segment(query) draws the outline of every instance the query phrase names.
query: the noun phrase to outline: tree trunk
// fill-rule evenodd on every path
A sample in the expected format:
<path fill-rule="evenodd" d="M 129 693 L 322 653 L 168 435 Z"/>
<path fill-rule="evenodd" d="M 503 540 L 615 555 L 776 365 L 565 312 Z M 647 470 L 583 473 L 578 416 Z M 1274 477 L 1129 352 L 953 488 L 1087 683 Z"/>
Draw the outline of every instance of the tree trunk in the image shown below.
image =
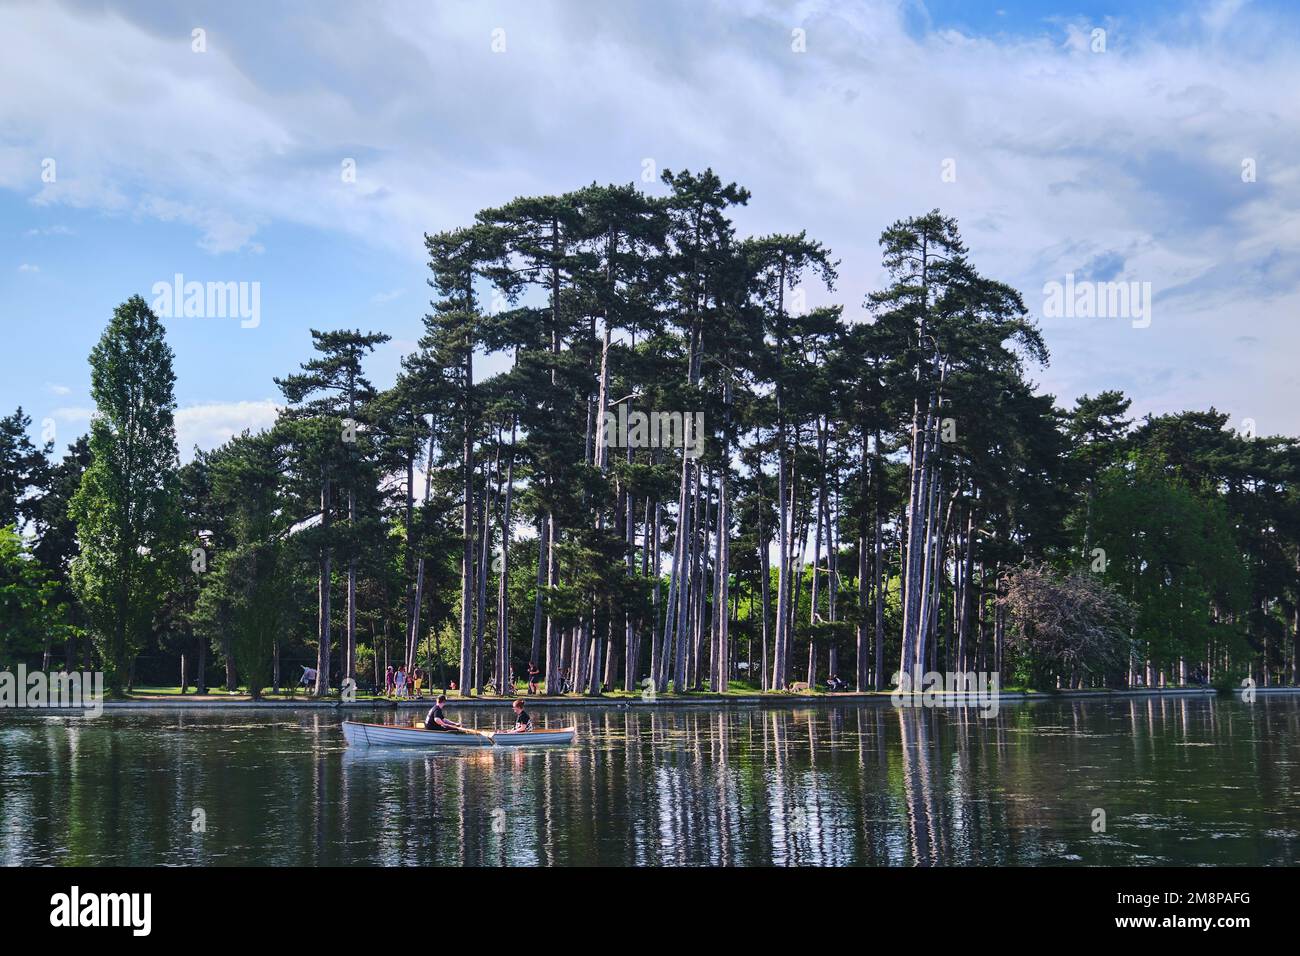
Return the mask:
<path fill-rule="evenodd" d="M 771 569 L 770 564 L 770 541 L 760 517 L 760 580 L 762 610 L 761 637 L 760 691 L 768 691 L 772 685 L 769 684 L 769 661 L 768 650 L 771 637 L 770 629 L 771 615 L 770 584 Z M 748 662 L 752 674 L 752 660 Z"/>
<path fill-rule="evenodd" d="M 680 631 L 678 608 L 680 603 L 684 611 L 685 600 L 682 587 L 689 532 L 689 514 L 687 507 L 690 466 L 689 459 L 683 454 L 679 494 L 678 517 L 664 621 L 663 636 L 659 646 L 658 663 L 652 677 L 654 690 L 659 691 L 666 687 L 669 667 L 674 654 L 674 630 Z"/>
<path fill-rule="evenodd" d="M 198 639 L 196 679 L 196 695 L 206 695 L 209 691 L 206 675 L 208 642 L 206 638 Z"/>
<path fill-rule="evenodd" d="M 724 464 L 719 483 L 717 525 L 718 532 L 715 550 L 715 621 L 711 673 L 711 689 L 716 692 L 728 691 L 730 671 L 728 656 L 729 649 L 727 632 L 729 596 L 728 565 L 729 561 L 728 534 L 729 517 L 727 497 L 727 469 L 724 455 Z"/>
<path fill-rule="evenodd" d="M 530 653 L 530 664 L 541 664 L 541 642 L 543 631 L 543 614 L 544 594 L 547 581 L 549 520 L 543 516 L 539 517 L 537 538 L 539 543 L 534 610 L 534 615 Z"/>
<path fill-rule="evenodd" d="M 551 696 L 557 694 L 561 663 L 561 634 L 557 623 L 551 615 L 547 613 L 545 622 L 546 644 L 546 660 L 545 664 L 546 684 L 546 695 Z M 558 582 L 558 573 L 556 549 L 553 544 L 556 530 L 556 519 L 553 513 L 547 513 L 546 586 L 548 590 L 555 587 Z"/>
<path fill-rule="evenodd" d="M 788 469 L 784 399 L 784 295 L 786 268 L 783 260 L 778 269 L 777 346 L 777 375 L 776 390 L 778 474 L 778 554 L 776 628 L 771 689 L 783 689 L 787 682 L 786 663 L 788 659 L 789 579 L 789 543 L 790 529 L 787 514 Z"/>
<path fill-rule="evenodd" d="M 238 691 L 238 680 L 236 664 L 234 657 L 231 636 L 228 628 L 223 628 L 222 643 L 226 677 L 226 690 L 231 692 Z"/>
<path fill-rule="evenodd" d="M 318 585 L 318 649 L 315 694 L 320 697 L 330 691 L 331 622 L 330 583 L 332 571 L 332 548 L 329 538 L 331 527 L 330 481 L 327 475 L 323 475 L 321 494 L 322 521 L 321 526 L 325 539 L 320 557 L 320 569 Z"/>
<path fill-rule="evenodd" d="M 494 500 L 500 497 L 500 484 L 502 480 L 500 465 L 501 434 L 498 428 L 496 450 L 492 469 L 485 468 L 484 483 L 484 493 L 481 510 L 481 545 L 477 562 L 477 575 L 476 626 L 474 642 L 474 682 L 477 695 L 482 695 L 485 681 L 482 662 L 487 613 L 487 582 L 490 568 L 492 535 L 491 513 Z M 496 477 L 497 488 L 495 497 L 491 483 L 493 473 Z"/>
<path fill-rule="evenodd" d="M 415 585 L 406 638 L 405 663 L 408 671 L 415 666 L 418 653 L 419 625 L 423 594 L 424 568 L 424 558 L 420 557 L 417 562 Z M 435 440 L 433 420 L 431 417 L 426 463 L 423 502 L 427 507 L 431 494 L 431 475 L 433 464 L 434 444 Z M 408 549 L 413 545 L 408 537 Z M 412 533 L 408 523 L 408 536 Z M 432 674 L 429 680 L 432 684 Z"/>
<path fill-rule="evenodd" d="M 472 359 L 472 348 L 467 348 L 464 360 L 465 385 L 462 448 L 462 481 L 463 487 L 462 536 L 461 614 L 459 689 L 462 696 L 466 696 L 473 677 L 473 634 L 475 583 L 475 521 L 473 473 L 474 465 L 471 395 L 473 382 Z"/>
<path fill-rule="evenodd" d="M 674 691 L 680 695 L 688 689 L 686 669 L 690 637 L 688 625 L 688 613 L 694 582 L 695 550 L 694 546 L 695 530 L 694 518 L 698 515 L 698 506 L 701 469 L 691 467 L 690 460 L 683 451 L 684 475 L 693 477 L 693 483 L 684 485 L 685 494 L 682 523 L 685 530 L 679 528 L 683 554 L 676 626 L 676 642 L 673 657 L 674 672 L 672 676 Z"/>
<path fill-rule="evenodd" d="M 342 670 L 343 680 L 355 680 L 356 672 L 355 664 L 356 650 L 356 593 L 357 559 L 355 551 L 356 544 L 355 539 L 350 543 L 350 550 L 347 586 L 346 640 L 345 645 L 344 666 Z M 349 532 L 354 536 L 356 527 L 355 492 L 353 488 L 348 488 Z"/>
<path fill-rule="evenodd" d="M 870 685 L 870 662 L 868 658 L 868 599 L 869 589 L 868 566 L 868 539 L 869 517 L 868 505 L 870 479 L 867 436 L 863 434 L 861 442 L 860 461 L 861 505 L 859 520 L 857 577 L 859 619 L 855 632 L 855 690 L 860 693 L 866 691 Z"/>
<path fill-rule="evenodd" d="M 502 542 L 501 565 L 498 581 L 497 610 L 497 682 L 498 692 L 503 692 L 508 688 L 513 692 L 511 680 L 511 656 L 509 626 L 508 578 L 512 512 L 514 451 L 518 421 L 517 414 L 512 422 L 510 449 L 507 462 L 503 505 L 500 522 L 500 529 Z"/>

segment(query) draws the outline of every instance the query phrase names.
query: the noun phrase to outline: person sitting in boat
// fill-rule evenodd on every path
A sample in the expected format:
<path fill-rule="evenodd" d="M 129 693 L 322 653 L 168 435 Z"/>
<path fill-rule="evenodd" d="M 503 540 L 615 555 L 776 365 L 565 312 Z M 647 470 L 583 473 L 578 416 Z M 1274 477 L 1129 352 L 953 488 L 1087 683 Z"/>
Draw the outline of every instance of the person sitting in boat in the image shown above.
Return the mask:
<path fill-rule="evenodd" d="M 527 713 L 522 700 L 516 699 L 513 703 L 514 714 L 516 721 L 514 729 L 506 733 L 525 733 L 533 730 L 533 726 L 531 718 Z"/>
<path fill-rule="evenodd" d="M 461 725 L 445 716 L 444 709 L 447 699 L 446 694 L 440 694 L 437 698 L 435 704 L 426 715 L 425 728 L 429 730 L 442 729 L 451 732 L 457 732 L 463 729 Z"/>

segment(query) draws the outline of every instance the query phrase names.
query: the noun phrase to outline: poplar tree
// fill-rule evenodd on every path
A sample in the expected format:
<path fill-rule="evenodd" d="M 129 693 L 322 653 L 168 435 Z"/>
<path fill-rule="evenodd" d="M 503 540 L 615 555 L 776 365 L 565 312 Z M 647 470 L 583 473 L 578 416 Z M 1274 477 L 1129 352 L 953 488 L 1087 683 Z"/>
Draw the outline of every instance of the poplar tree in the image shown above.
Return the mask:
<path fill-rule="evenodd" d="M 69 507 L 76 524 L 80 551 L 72 565 L 73 587 L 87 616 L 104 668 L 107 689 L 117 696 L 126 687 L 132 662 L 151 632 L 155 611 L 176 579 L 184 554 L 178 488 L 173 359 L 161 322 L 138 294 L 117 307 L 105 332 L 90 354 L 91 394 L 96 406 L 88 441 L 92 460 Z"/>

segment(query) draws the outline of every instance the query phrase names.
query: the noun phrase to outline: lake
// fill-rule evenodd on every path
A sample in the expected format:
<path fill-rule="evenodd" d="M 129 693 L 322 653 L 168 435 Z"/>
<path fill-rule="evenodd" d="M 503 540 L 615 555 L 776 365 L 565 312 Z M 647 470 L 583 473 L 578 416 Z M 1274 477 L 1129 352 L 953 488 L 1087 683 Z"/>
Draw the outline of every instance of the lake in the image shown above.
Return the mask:
<path fill-rule="evenodd" d="M 436 752 L 346 748 L 335 709 L 111 711 L 93 721 L 12 711 L 0 717 L 0 864 L 224 865 L 273 864 L 453 865 L 1075 865 L 1296 864 L 1300 824 L 1300 697 L 1261 695 L 1253 705 L 1229 698 L 1147 698 L 1004 703 L 995 717 L 981 718 L 977 709 L 898 710 L 887 703 L 774 707 L 533 708 L 538 725 L 577 724 L 575 745 L 524 752 L 486 748 Z M 458 714 L 469 726 L 504 726 L 509 717 L 504 705 L 499 714 L 465 709 Z"/>

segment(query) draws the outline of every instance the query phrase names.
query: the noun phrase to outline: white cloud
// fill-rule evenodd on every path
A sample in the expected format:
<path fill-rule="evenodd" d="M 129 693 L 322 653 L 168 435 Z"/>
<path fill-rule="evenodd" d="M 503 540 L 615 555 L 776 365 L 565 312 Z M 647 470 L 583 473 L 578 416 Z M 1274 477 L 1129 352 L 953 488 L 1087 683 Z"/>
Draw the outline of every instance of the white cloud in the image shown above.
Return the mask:
<path fill-rule="evenodd" d="M 28 263 L 23 263 L 18 266 L 18 272 L 31 273 L 39 273 L 40 270 L 39 266 Z"/>
<path fill-rule="evenodd" d="M 258 222 L 252 218 L 245 219 L 234 216 L 222 209 L 196 206 L 150 195 L 144 197 L 136 207 L 136 215 L 151 216 L 163 222 L 180 221 L 196 227 L 200 232 L 199 246 L 211 253 L 237 252 L 247 247 L 252 252 L 263 252 L 262 245 L 251 241 L 258 228 Z"/>
<path fill-rule="evenodd" d="M 191 458 L 195 446 L 207 451 L 217 447 L 247 429 L 253 433 L 269 427 L 274 423 L 280 406 L 270 399 L 257 401 L 215 402 L 194 404 L 178 409 L 175 414 L 177 442 L 183 461 Z"/>
<path fill-rule="evenodd" d="M 195 403 L 177 409 L 174 416 L 178 450 L 182 461 L 191 460 L 195 446 L 208 452 L 246 430 L 254 433 L 272 427 L 281 406 L 271 399 L 248 401 Z M 96 410 L 91 406 L 62 406 L 52 410 L 48 416 L 58 422 L 87 427 Z M 65 394 L 70 390 L 63 386 L 47 385 L 48 389 L 58 394 Z"/>
<path fill-rule="evenodd" d="M 937 207 L 958 218 L 978 267 L 1019 287 L 1037 312 L 1043 283 L 1112 253 L 1123 259 L 1119 279 L 1152 281 L 1158 299 L 1151 329 L 1062 322 L 1044 328 L 1055 362 L 1040 378 L 1062 401 L 1117 383 L 1131 388 L 1139 411 L 1195 406 L 1276 408 L 1279 427 L 1300 432 L 1300 385 L 1287 360 L 1300 346 L 1295 325 L 1300 201 L 1300 63 L 1293 40 L 1270 16 L 1236 0 L 1202 4 L 1161 21 L 1107 20 L 1107 53 L 1092 54 L 1084 20 L 1046 21 L 1038 32 L 981 36 L 909 26 L 931 20 L 912 4 L 664 2 L 653 7 L 559 3 L 331 5 L 256 20 L 214 7 L 205 55 L 191 53 L 188 28 L 145 7 L 10 5 L 0 8 L 0 34 L 25 38 L 0 58 L 0 85 L 25 92 L 4 102 L 4 125 L 25 135 L 0 149 L 0 183 L 46 206 L 62 205 L 186 224 L 211 254 L 260 250 L 268 225 L 286 223 L 339 231 L 418 262 L 423 256 L 422 234 L 466 223 L 476 210 L 524 194 L 561 191 L 593 181 L 638 181 L 645 157 L 659 168 L 712 167 L 755 193 L 739 217 L 742 233 L 807 229 L 843 259 L 838 292 L 809 302 L 840 301 L 851 317 L 881 280 L 877 236 L 890 221 Z M 58 182 L 40 183 L 41 158 L 58 159 Z M 793 26 L 807 30 L 808 53 L 790 52 Z M 490 31 L 507 30 L 507 53 L 490 52 Z M 1258 182 L 1241 182 L 1244 158 L 1258 161 Z M 356 182 L 339 175 L 344 158 L 356 159 Z M 956 182 L 940 179 L 945 159 L 955 160 Z M 1236 341 L 1244 328 L 1261 341 L 1253 347 Z M 268 41 L 282 26 L 293 44 Z"/>
<path fill-rule="evenodd" d="M 82 422 L 88 423 L 95 412 L 94 407 L 78 406 L 64 406 L 52 409 L 50 416 L 59 421 L 67 423 Z"/>
<path fill-rule="evenodd" d="M 65 396 L 71 393 L 71 389 L 67 386 L 55 383 L 46 382 L 46 390 L 52 394 L 60 396 Z"/>

